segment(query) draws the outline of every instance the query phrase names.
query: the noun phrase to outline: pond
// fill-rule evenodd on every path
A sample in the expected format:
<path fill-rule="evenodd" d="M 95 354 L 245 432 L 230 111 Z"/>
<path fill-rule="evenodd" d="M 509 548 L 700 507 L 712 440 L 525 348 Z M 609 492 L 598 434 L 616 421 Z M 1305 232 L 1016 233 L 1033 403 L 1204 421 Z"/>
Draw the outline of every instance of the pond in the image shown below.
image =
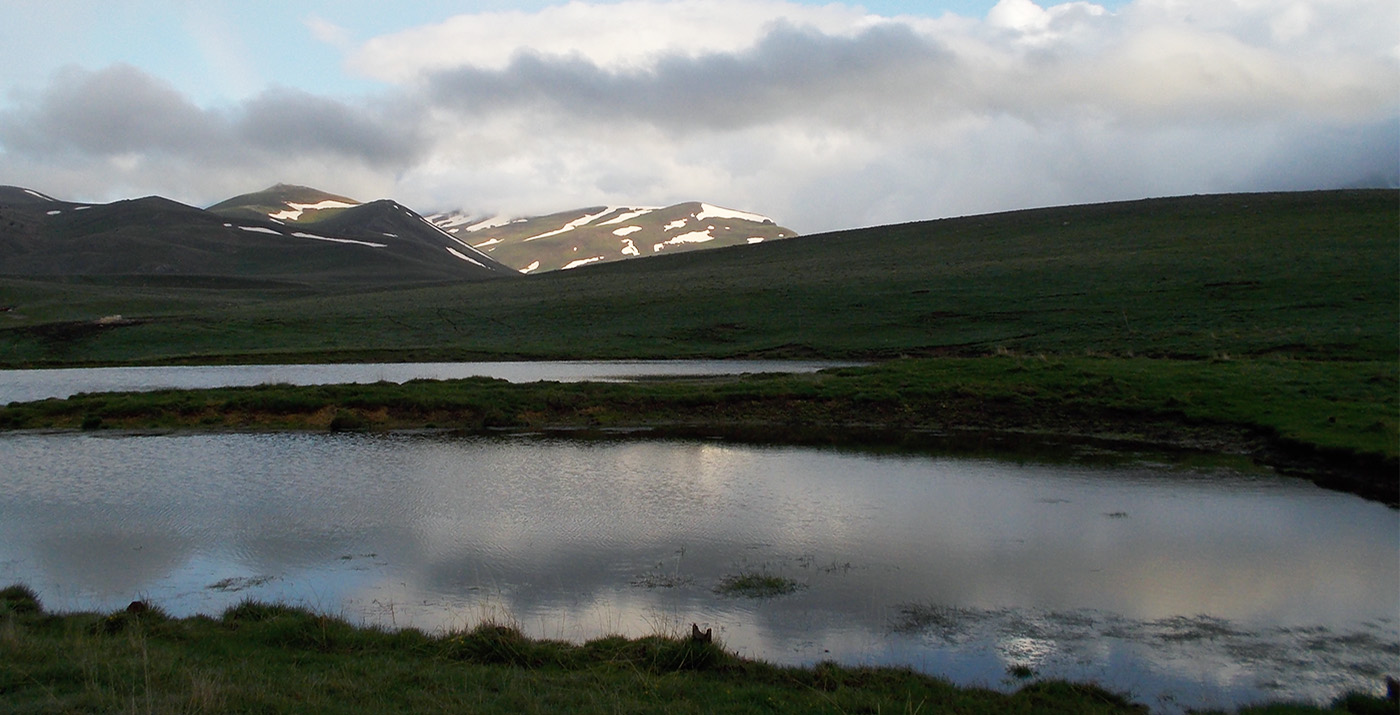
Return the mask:
<path fill-rule="evenodd" d="M 759 373 L 806 373 L 828 368 L 854 365 L 859 363 L 824 361 L 755 360 L 661 360 L 657 361 L 552 361 L 304 364 L 122 367 L 0 370 L 0 405 L 16 402 L 68 397 L 82 392 L 122 392 L 167 389 L 194 389 L 271 384 L 316 385 L 407 381 L 417 379 L 456 379 L 472 377 L 489 377 L 516 382 L 554 381 L 563 382 L 596 381 L 627 381 L 650 377 L 686 377 Z"/>
<path fill-rule="evenodd" d="M 1116 464 L 1019 462 L 695 441 L 341 434 L 106 435 L 68 433 L 0 435 L 0 583 L 28 583 L 51 610 L 115 610 L 140 597 L 177 614 L 215 613 L 247 597 L 303 605 L 365 623 L 429 630 L 468 627 L 489 618 L 514 622 L 532 636 L 582 641 L 608 634 L 687 633 L 694 622 L 740 654 L 778 663 L 904 664 L 963 683 L 1012 690 L 1031 677 L 1096 681 L 1163 712 L 1277 699 L 1325 700 L 1348 689 L 1374 690 L 1400 663 L 1400 516 L 1382 505 L 1271 474 L 1139 459 Z M 722 586 L 743 574 L 772 576 L 781 593 L 727 592 Z"/>

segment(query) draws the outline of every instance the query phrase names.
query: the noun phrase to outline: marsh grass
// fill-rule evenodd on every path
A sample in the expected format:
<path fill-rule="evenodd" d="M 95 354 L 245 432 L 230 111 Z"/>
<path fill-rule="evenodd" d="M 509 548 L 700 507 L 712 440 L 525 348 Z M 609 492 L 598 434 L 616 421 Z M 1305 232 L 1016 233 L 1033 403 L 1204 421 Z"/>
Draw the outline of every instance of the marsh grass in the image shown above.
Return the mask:
<path fill-rule="evenodd" d="M 956 686 L 904 669 L 848 668 L 827 662 L 809 669 L 777 667 L 736 657 L 719 644 L 658 635 L 639 638 L 603 637 L 580 644 L 528 638 L 511 623 L 496 621 L 439 634 L 354 626 L 343 620 L 297 607 L 244 600 L 217 617 L 168 618 L 156 605 L 143 613 L 44 613 L 30 590 L 12 586 L 0 599 L 0 698 L 7 712 L 530 712 L 748 713 L 753 712 L 963 712 L 1138 713 L 1143 709 L 1095 686 L 1036 683 L 1012 695 Z"/>
<path fill-rule="evenodd" d="M 711 713 L 807 712 L 1010 713 L 1145 713 L 1147 709 L 1098 686 L 1054 681 L 1031 681 L 1012 694 L 959 686 L 905 669 L 848 667 L 825 661 L 810 668 L 778 667 L 737 657 L 718 644 L 659 634 L 635 639 L 608 635 L 582 644 L 528 638 L 509 620 L 491 620 L 441 633 L 354 626 L 341 619 L 299 607 L 245 600 L 214 617 L 171 618 L 156 604 L 138 612 L 50 614 L 42 609 L 32 589 L 15 585 L 0 591 L 0 702 L 5 712 L 448 712 Z M 1331 709 L 1288 705 L 1248 711 L 1261 713 L 1388 712 L 1383 698 L 1350 694 Z M 1016 669 L 1013 678 L 1034 677 Z"/>
<path fill-rule="evenodd" d="M 791 594 L 806 587 L 794 579 L 764 571 L 747 571 L 724 576 L 713 590 L 719 594 L 732 597 L 761 598 L 770 598 Z"/>
<path fill-rule="evenodd" d="M 763 442 L 956 448 L 959 435 L 976 445 L 1000 434 L 999 449 L 1023 449 L 1054 441 L 1091 441 L 1112 447 L 1161 447 L 1198 452 L 1242 454 L 1310 476 L 1322 483 L 1393 503 L 1398 497 L 1394 476 L 1400 465 L 1400 370 L 1393 363 L 1346 361 L 1322 362 L 1277 358 L 1222 362 L 1127 358 L 1008 356 L 1001 357 L 904 359 L 807 375 L 754 375 L 711 380 L 648 381 L 640 383 L 513 383 L 488 379 L 294 387 L 277 385 L 206 390 L 84 395 L 0 407 L 0 429 L 81 428 L 94 419 L 106 429 L 375 430 L 411 429 L 433 424 L 444 430 L 477 434 L 562 428 L 590 430 L 642 429 L 650 436 L 715 436 Z"/>

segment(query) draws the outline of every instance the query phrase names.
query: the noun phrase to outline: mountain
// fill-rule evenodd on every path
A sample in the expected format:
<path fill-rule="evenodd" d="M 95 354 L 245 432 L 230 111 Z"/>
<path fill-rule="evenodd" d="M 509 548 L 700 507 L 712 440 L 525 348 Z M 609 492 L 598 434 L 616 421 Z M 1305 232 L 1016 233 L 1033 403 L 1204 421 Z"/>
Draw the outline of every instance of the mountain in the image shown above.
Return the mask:
<path fill-rule="evenodd" d="M 0 186 L 0 205 L 25 205 L 53 203 L 58 200 L 33 190 L 12 186 Z"/>
<path fill-rule="evenodd" d="M 411 210 L 392 200 L 384 199 L 366 203 L 303 186 L 279 184 L 262 191 L 238 196 L 209 207 L 208 211 L 233 219 L 270 221 L 279 226 L 291 226 L 297 229 L 292 235 L 303 236 L 310 234 L 379 247 L 391 247 L 399 251 L 418 254 L 430 260 L 442 259 L 441 251 L 463 262 L 497 274 L 510 273 L 510 269 Z"/>
<path fill-rule="evenodd" d="M 684 251 L 757 243 L 796 236 L 796 232 L 778 225 L 765 216 L 693 201 L 666 207 L 638 207 L 598 206 L 527 218 L 483 217 L 460 212 L 432 214 L 426 217 L 444 231 L 489 254 L 493 258 L 524 273 L 569 269 L 589 264 Z"/>
<path fill-rule="evenodd" d="M 0 187 L 0 273 L 12 275 L 171 275 L 260 277 L 304 283 L 372 283 L 471 280 L 517 274 L 513 271 L 441 230 L 417 214 L 391 201 L 363 204 L 302 187 L 279 186 L 233 199 L 204 210 L 155 196 L 106 204 L 83 204 L 61 201 L 22 187 Z"/>
<path fill-rule="evenodd" d="M 75 275 L 184 275 L 272 279 L 303 283 L 411 282 L 479 279 L 565 269 L 628 258 L 769 241 L 796 235 L 761 215 L 694 202 L 665 207 L 600 206 L 525 218 L 475 218 L 460 212 L 424 217 L 388 198 L 367 203 L 305 186 L 278 184 L 256 192 L 236 196 L 202 209 L 155 196 L 103 204 L 69 203 L 24 187 L 0 186 L 0 274 L 42 276 Z"/>
<path fill-rule="evenodd" d="M 264 219 L 309 223 L 359 205 L 359 201 L 305 186 L 278 184 L 261 191 L 237 196 L 208 207 L 209 211 L 229 218 Z"/>

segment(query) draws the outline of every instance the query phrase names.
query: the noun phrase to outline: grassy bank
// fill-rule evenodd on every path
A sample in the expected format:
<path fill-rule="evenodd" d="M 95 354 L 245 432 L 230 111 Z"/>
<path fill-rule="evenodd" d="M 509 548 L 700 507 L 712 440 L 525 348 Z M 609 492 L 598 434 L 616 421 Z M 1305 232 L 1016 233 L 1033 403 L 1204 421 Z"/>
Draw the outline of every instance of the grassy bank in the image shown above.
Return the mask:
<path fill-rule="evenodd" d="M 492 623 L 443 634 L 355 627 L 340 619 L 293 607 L 244 602 L 215 617 L 169 618 L 156 605 L 112 613 L 47 614 L 29 589 L 15 585 L 0 591 L 0 708 L 7 712 L 270 712 L 498 712 L 767 713 L 771 712 L 1012 713 L 1141 713 L 1147 710 L 1097 686 L 1035 681 L 1010 694 L 958 686 L 904 669 L 847 668 L 825 663 L 812 668 L 778 667 L 738 658 L 714 643 L 662 636 L 633 639 L 605 637 L 581 645 L 528 639 L 512 627 Z M 1260 713 L 1393 712 L 1393 706 L 1373 697 L 1347 696 L 1329 710 L 1299 705 L 1247 711 Z"/>
<path fill-rule="evenodd" d="M 1302 473 L 1326 484 L 1395 504 L 1399 424 L 1397 366 L 1383 362 L 1319 362 L 1288 359 L 1195 361 L 997 356 L 984 358 L 906 359 L 809 375 L 754 375 L 733 378 L 632 383 L 510 383 L 493 379 L 304 387 L 279 386 L 79 396 L 0 407 L 0 429 L 263 429 L 337 430 L 439 428 L 478 433 L 499 430 L 648 428 L 662 434 L 713 434 L 758 441 L 895 443 L 913 446 L 950 446 L 957 438 L 1036 437 L 1046 442 L 1091 440 L 1118 446 L 1149 446 L 1241 454 Z"/>

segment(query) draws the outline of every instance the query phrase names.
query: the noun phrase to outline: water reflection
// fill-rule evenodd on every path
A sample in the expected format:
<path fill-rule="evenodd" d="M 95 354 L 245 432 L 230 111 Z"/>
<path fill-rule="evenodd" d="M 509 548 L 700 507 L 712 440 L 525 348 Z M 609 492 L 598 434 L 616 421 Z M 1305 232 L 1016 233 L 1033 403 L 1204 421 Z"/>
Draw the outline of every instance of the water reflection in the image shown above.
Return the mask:
<path fill-rule="evenodd" d="M 640 635 L 701 623 L 742 654 L 783 662 L 899 663 L 994 687 L 1016 682 L 1007 669 L 1020 666 L 1043 676 L 1098 680 L 1160 706 L 1218 706 L 1267 697 L 1327 698 L 1345 687 L 1371 686 L 1400 659 L 1397 514 L 1387 508 L 1293 480 L 1148 465 L 1114 469 L 667 441 L 572 442 L 542 439 L 347 435 L 206 435 L 122 437 L 65 434 L 0 437 L 0 581 L 26 581 L 51 608 L 117 609 L 141 595 L 176 613 L 215 612 L 247 596 L 305 604 L 370 622 L 430 629 L 469 625 L 486 616 L 512 617 L 534 635 L 582 640 L 613 632 Z M 777 574 L 803 586 L 792 595 L 758 600 L 718 595 L 719 580 L 744 571 Z"/>

